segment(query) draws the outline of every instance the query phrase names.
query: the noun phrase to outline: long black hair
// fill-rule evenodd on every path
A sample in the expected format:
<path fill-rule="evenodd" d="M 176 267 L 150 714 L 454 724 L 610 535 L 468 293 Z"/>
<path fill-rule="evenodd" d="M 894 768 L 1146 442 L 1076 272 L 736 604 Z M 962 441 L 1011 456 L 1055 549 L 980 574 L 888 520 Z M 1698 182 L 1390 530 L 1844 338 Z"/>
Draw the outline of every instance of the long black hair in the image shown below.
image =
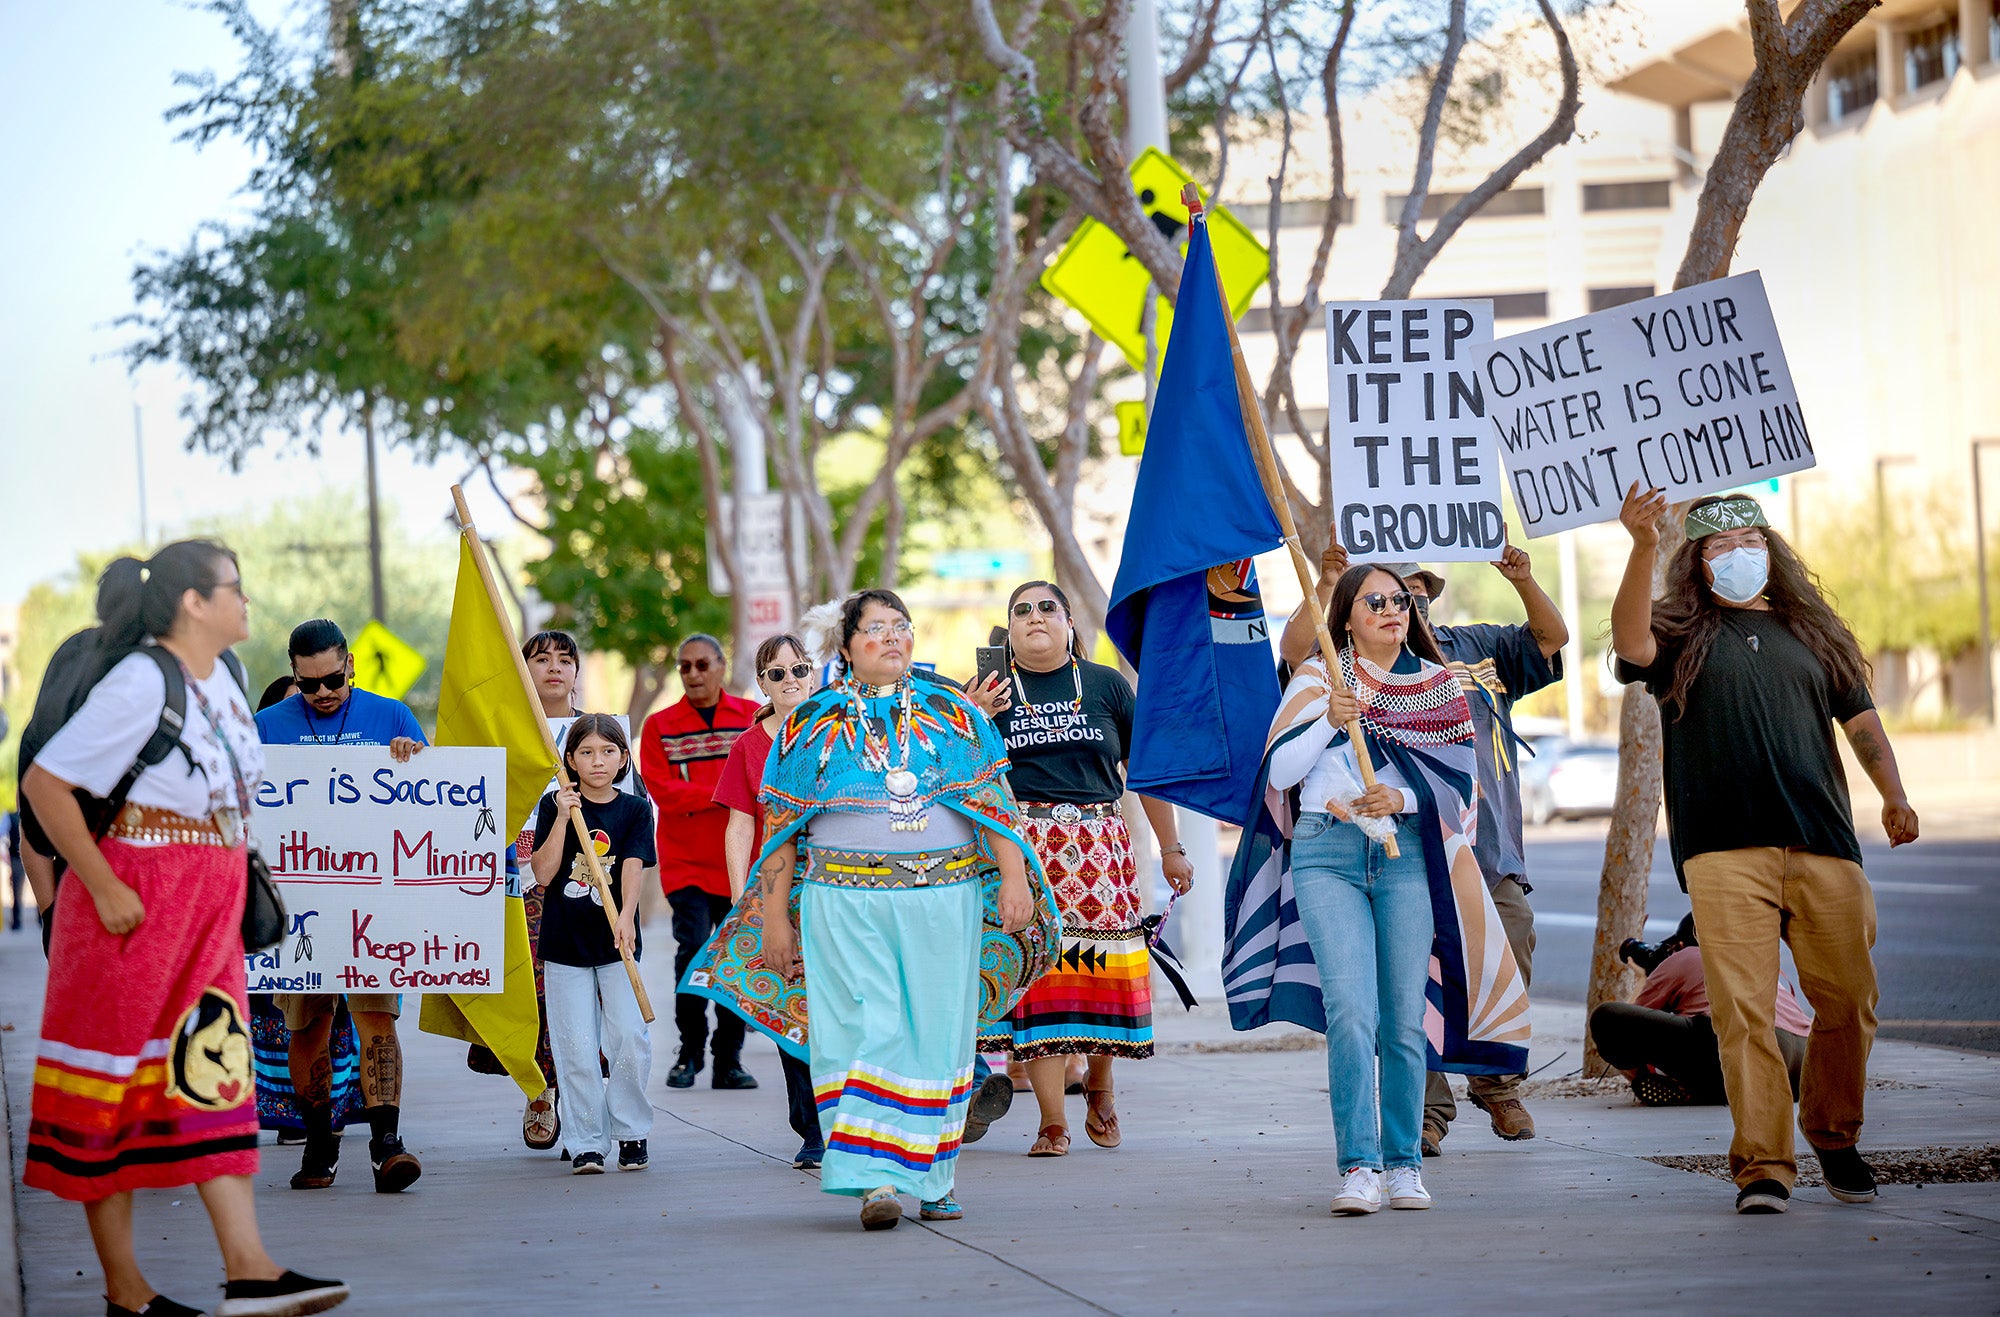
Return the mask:
<path fill-rule="evenodd" d="M 1022 594 L 1032 589 L 1041 588 L 1048 590 L 1062 606 L 1066 618 L 1070 624 L 1070 635 L 1069 650 L 1072 658 L 1080 662 L 1085 659 L 1080 636 L 1075 625 L 1073 610 L 1065 592 L 1053 582 L 1045 580 L 1032 580 L 1019 584 L 1009 596 L 1007 610 L 1010 623 L 1014 606 Z M 1011 638 L 1002 642 L 1007 646 L 1011 658 Z"/>
<path fill-rule="evenodd" d="M 224 580 L 222 565 L 226 560 L 232 569 L 238 568 L 235 554 L 220 542 L 206 539 L 190 539 L 170 543 L 144 562 L 128 556 L 115 558 L 100 575 L 96 604 L 98 616 L 111 645 L 133 646 L 146 639 L 168 636 L 180 617 L 182 596 L 190 588 L 207 599 Z"/>
<path fill-rule="evenodd" d="M 1402 579 L 1385 564 L 1364 563 L 1352 566 L 1339 578 L 1327 611 L 1329 631 L 1337 648 L 1349 648 L 1353 643 L 1349 622 L 1354 604 L 1363 592 L 1363 585 L 1371 574 L 1381 572 L 1396 582 L 1396 589 L 1405 590 Z M 1419 657 L 1441 666 L 1447 664 L 1432 633 L 1413 605 L 1405 616 L 1408 624 L 1405 645 Z M 1330 670 L 1337 659 L 1327 656 Z"/>
<path fill-rule="evenodd" d="M 1825 597 L 1818 578 L 1774 528 L 1758 527 L 1767 545 L 1769 572 L 1763 596 L 1775 616 L 1805 645 L 1822 665 L 1832 689 L 1843 690 L 1868 683 L 1873 673 L 1855 636 Z M 1685 714 L 1687 693 L 1702 668 L 1722 625 L 1724 606 L 1716 600 L 1704 569 L 1700 539 L 1683 542 L 1666 565 L 1664 594 L 1652 605 L 1651 633 L 1658 644 L 1678 649 L 1672 682 L 1661 706 L 1675 705 L 1675 717 Z M 1688 510 L 1731 499 L 1743 499 L 1742 494 L 1694 499 Z"/>

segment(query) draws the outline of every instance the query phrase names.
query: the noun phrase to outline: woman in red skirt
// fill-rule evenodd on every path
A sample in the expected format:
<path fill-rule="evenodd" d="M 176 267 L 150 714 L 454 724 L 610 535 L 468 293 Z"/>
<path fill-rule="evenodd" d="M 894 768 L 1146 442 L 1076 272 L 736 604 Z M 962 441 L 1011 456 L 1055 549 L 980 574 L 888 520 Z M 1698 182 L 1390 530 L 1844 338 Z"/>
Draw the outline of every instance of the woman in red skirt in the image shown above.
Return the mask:
<path fill-rule="evenodd" d="M 157 1294 L 140 1270 L 133 1239 L 133 1190 L 196 1185 L 217 1234 L 225 1266 L 224 1317 L 279 1317 L 323 1311 L 346 1300 L 347 1286 L 283 1270 L 264 1251 L 252 1198 L 258 1134 L 240 926 L 246 890 L 247 812 L 262 776 L 263 758 L 246 696 L 220 655 L 248 636 L 248 603 L 234 555 L 211 541 L 181 541 L 144 563 L 121 557 L 101 578 L 97 607 L 107 645 L 131 646 L 150 640 L 178 662 L 188 702 L 177 752 L 140 774 L 102 840 L 94 840 L 79 795 L 109 798 L 159 724 L 166 701 L 166 677 L 155 656 L 130 653 L 99 680 L 79 711 L 42 747 L 21 787 L 70 870 L 58 890 L 23 1181 L 83 1204 L 104 1276 L 109 1317 L 138 1313 L 167 1317 L 200 1311 Z"/>
<path fill-rule="evenodd" d="M 1017 587 L 1009 601 L 1008 638 L 1010 670 L 994 715 L 1012 763 L 1008 778 L 1024 815 L 1024 825 L 1054 888 L 1063 925 L 1062 952 L 1055 966 L 1028 991 L 1011 1016 L 1011 1036 L 981 1038 L 981 1046 L 1007 1050 L 1025 1065 L 1040 1108 L 1040 1129 L 1029 1155 L 1062 1157 L 1071 1146 L 1064 1102 L 1066 1056 L 1087 1055 L 1085 1132 L 1099 1146 L 1116 1148 L 1122 1139 L 1113 1100 L 1112 1059 L 1145 1059 L 1152 1055 L 1150 958 L 1141 924 L 1143 909 L 1129 836 L 1122 812 L 1123 769 L 1131 737 L 1134 691 L 1116 669 L 1084 661 L 1065 595 L 1054 584 L 1036 580 Z M 1169 803 L 1141 799 L 1161 848 L 1165 878 L 1178 894 L 1187 892 L 1193 876 Z"/>

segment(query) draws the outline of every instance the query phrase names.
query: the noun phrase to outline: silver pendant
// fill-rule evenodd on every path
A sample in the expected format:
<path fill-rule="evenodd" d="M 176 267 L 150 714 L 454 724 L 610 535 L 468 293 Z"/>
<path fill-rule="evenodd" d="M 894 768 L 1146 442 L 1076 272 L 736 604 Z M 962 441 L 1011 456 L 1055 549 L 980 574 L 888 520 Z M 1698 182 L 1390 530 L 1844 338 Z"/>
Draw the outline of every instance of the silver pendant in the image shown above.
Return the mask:
<path fill-rule="evenodd" d="M 917 775 L 906 768 L 889 771 L 885 776 L 885 786 L 892 797 L 903 799 L 914 795 L 918 787 Z"/>

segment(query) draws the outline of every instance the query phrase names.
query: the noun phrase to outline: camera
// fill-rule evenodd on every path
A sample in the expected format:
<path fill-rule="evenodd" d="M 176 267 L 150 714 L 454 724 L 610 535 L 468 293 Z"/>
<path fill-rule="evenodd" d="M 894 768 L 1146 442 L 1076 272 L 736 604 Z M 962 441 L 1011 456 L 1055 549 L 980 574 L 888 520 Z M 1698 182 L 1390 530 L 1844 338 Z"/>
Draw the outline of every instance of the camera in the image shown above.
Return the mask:
<path fill-rule="evenodd" d="M 1681 946 L 1673 939 L 1666 939 L 1656 943 L 1647 943 L 1635 938 L 1627 938 L 1620 944 L 1617 953 L 1620 960 L 1636 965 L 1650 975 L 1659 964 Z"/>

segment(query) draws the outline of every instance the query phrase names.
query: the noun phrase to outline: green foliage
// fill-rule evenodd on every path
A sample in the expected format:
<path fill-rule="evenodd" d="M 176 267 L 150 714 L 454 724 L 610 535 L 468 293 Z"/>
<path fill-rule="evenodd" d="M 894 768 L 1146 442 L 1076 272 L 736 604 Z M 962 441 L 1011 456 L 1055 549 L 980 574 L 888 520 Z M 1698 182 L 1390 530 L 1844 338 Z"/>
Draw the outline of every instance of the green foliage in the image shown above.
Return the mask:
<path fill-rule="evenodd" d="M 677 639 L 697 630 L 725 636 L 730 622 L 729 605 L 710 594 L 706 584 L 705 525 L 698 456 L 690 447 L 664 445 L 656 436 L 640 434 L 630 443 L 599 455 L 597 470 L 585 471 L 563 456 L 528 457 L 523 461 L 541 477 L 548 497 L 550 552 L 527 567 L 529 578 L 544 597 L 558 602 L 555 624 L 574 630 L 588 650 L 614 652 L 634 665 L 665 663 Z"/>
<path fill-rule="evenodd" d="M 1811 503 L 1804 544 L 1795 544 L 1867 653 L 1929 649 L 1948 663 L 1978 643 L 1978 584 L 1963 491 L 1939 485 L 1921 494 L 1890 497 L 1879 515 L 1873 498 L 1865 496 L 1839 503 Z M 2000 542 L 1989 542 L 1989 563 L 2000 560 Z"/>

